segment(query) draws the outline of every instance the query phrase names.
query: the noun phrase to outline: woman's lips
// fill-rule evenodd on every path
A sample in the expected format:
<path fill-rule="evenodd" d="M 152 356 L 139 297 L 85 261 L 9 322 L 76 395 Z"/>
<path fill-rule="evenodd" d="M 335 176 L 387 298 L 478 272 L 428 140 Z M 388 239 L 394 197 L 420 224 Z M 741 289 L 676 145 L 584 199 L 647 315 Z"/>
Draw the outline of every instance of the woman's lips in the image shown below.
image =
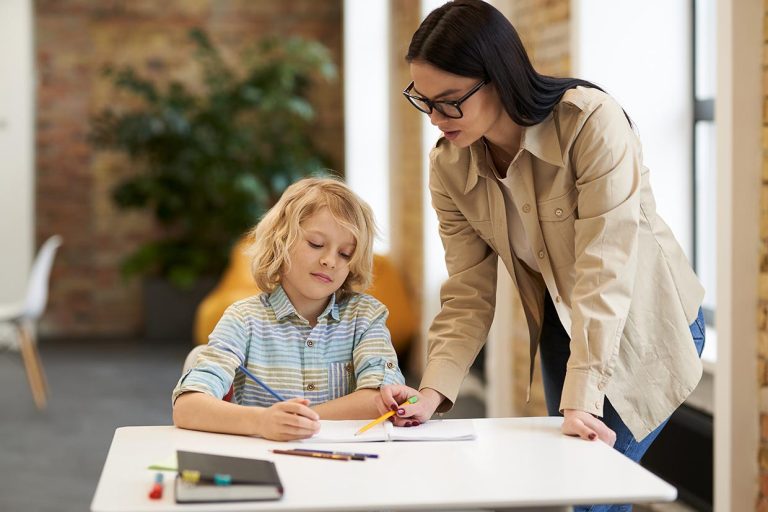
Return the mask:
<path fill-rule="evenodd" d="M 453 140 L 458 137 L 461 132 L 458 130 L 454 131 L 444 131 L 443 134 L 445 138 L 449 140 Z"/>

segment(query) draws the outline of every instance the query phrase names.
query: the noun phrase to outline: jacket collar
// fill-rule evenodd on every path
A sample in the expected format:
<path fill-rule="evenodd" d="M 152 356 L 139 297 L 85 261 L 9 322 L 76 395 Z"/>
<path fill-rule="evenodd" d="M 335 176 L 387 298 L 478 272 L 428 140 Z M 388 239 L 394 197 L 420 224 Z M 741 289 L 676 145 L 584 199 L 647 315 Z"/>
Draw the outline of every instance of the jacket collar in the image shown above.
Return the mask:
<path fill-rule="evenodd" d="M 529 127 L 523 127 L 520 149 L 528 152 L 537 158 L 552 165 L 559 167 L 564 166 L 557 129 L 552 112 L 544 120 L 537 124 Z M 470 157 L 469 170 L 464 192 L 465 194 L 474 188 L 478 180 L 478 176 L 487 177 L 490 173 L 490 166 L 486 165 L 486 151 L 484 141 L 480 139 L 469 145 Z"/>

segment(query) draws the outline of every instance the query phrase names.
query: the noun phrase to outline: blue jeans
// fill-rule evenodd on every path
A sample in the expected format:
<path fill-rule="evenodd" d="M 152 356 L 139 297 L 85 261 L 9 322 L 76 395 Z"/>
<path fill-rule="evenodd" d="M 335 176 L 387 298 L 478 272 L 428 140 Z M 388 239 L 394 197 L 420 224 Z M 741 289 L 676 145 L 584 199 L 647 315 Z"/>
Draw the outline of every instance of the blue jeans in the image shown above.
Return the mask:
<path fill-rule="evenodd" d="M 566 371 L 566 366 L 570 353 L 570 337 L 561 324 L 548 293 L 545 299 L 545 310 L 539 348 L 547 409 L 550 416 L 558 416 L 560 402 Z M 614 448 L 634 461 L 638 462 L 666 424 L 668 419 L 638 443 L 606 397 L 604 405 L 604 414 L 602 421 L 617 434 Z M 705 341 L 705 326 L 702 312 L 700 308 L 697 318 L 690 327 L 694 344 L 700 357 Z M 630 512 L 633 506 L 627 504 L 619 505 L 598 505 L 574 507 L 574 512 Z"/>

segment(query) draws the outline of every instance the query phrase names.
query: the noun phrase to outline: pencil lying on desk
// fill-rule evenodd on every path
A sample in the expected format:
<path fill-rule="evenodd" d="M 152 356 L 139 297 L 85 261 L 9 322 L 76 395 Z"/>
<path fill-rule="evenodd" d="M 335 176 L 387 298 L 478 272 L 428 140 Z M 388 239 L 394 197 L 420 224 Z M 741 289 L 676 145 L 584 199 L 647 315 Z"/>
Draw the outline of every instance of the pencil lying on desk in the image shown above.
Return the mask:
<path fill-rule="evenodd" d="M 348 461 L 354 458 L 350 455 L 342 455 L 333 453 L 317 452 L 303 451 L 285 450 L 273 449 L 272 452 L 276 454 L 293 455 L 298 456 L 318 458 L 337 460 Z"/>
<path fill-rule="evenodd" d="M 363 433 L 373 427 L 381 423 L 389 418 L 394 415 L 396 411 L 389 411 L 378 418 L 367 424 L 358 430 L 354 435 L 356 436 Z M 412 396 L 402 403 L 399 407 L 402 407 L 408 404 L 412 404 L 418 402 L 418 396 Z"/>

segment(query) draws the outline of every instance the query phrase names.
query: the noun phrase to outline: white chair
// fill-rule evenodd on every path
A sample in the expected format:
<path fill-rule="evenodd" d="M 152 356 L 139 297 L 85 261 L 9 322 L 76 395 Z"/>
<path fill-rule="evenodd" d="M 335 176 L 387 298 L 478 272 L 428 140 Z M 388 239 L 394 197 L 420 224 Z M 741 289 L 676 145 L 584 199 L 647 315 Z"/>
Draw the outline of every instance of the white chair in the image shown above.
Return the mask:
<path fill-rule="evenodd" d="M 12 324 L 18 333 L 18 342 L 34 401 L 38 409 L 44 409 L 47 404 L 47 385 L 39 353 L 37 347 L 36 322 L 45 310 L 48 294 L 49 278 L 56 251 L 62 243 L 62 237 L 55 235 L 46 240 L 40 249 L 33 263 L 28 282 L 25 299 L 16 303 L 0 304 L 0 322 Z"/>

